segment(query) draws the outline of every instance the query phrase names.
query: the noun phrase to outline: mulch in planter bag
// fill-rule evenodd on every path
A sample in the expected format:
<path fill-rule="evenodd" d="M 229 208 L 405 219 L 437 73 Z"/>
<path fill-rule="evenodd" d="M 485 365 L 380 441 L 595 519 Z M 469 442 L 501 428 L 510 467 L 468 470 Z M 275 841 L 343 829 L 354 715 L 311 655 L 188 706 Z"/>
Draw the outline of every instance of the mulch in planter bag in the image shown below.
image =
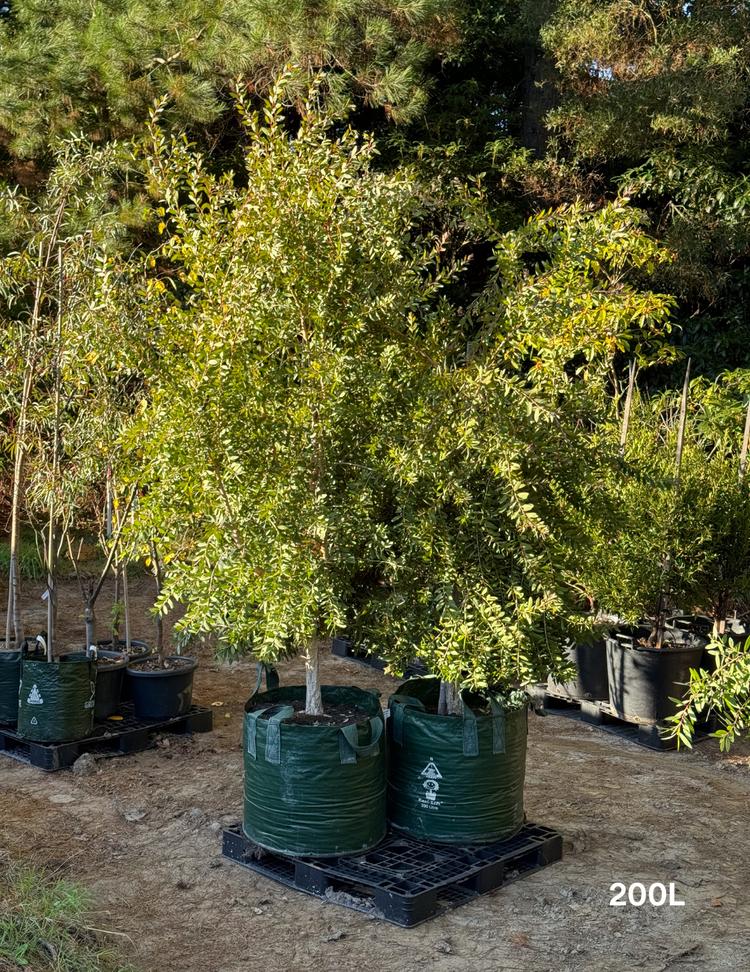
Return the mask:
<path fill-rule="evenodd" d="M 16 725 L 18 718 L 18 711 L 19 685 L 21 674 L 21 651 L 0 652 L 0 725 Z M 42 653 L 36 648 L 36 642 L 32 642 L 31 649 L 27 646 L 24 651 L 26 657 L 43 657 Z"/>
<path fill-rule="evenodd" d="M 367 719 L 358 724 L 341 727 L 294 724 L 283 721 L 294 714 L 290 703 L 306 698 L 304 685 L 272 689 L 256 696 L 247 703 L 243 731 L 244 767 L 244 833 L 256 844 L 282 854 L 330 857 L 358 854 L 373 848 L 386 834 L 384 720 L 377 693 L 356 688 L 322 687 L 322 700 L 326 705 L 355 706 L 367 713 Z"/>
<path fill-rule="evenodd" d="M 78 660 L 51 662 L 23 658 L 18 692 L 18 734 L 24 738 L 39 742 L 66 742 L 81 739 L 90 734 L 93 727 L 97 666 L 95 661 L 87 658 Z"/>
<path fill-rule="evenodd" d="M 425 711 L 425 706 L 438 707 L 440 679 L 430 677 L 406 681 L 389 701 L 390 715 L 388 722 L 388 817 L 393 826 L 418 839 L 455 844 L 502 841 L 515 835 L 524 824 L 523 795 L 527 738 L 527 706 L 508 710 L 493 700 L 492 714 L 475 715 L 467 702 L 476 707 L 487 704 L 485 700 L 464 691 L 463 717 L 438 715 Z"/>

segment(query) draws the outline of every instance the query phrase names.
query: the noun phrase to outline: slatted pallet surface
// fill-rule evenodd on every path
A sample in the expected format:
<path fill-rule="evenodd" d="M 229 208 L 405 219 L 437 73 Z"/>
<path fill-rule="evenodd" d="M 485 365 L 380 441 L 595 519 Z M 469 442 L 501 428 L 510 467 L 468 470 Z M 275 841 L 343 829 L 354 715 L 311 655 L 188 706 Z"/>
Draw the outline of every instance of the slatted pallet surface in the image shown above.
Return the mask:
<path fill-rule="evenodd" d="M 228 859 L 289 887 L 339 905 L 355 909 L 404 927 L 412 927 L 550 865 L 562 858 L 562 835 L 548 828 L 527 823 L 517 835 L 509 840 L 489 845 L 462 846 L 429 844 L 392 831 L 379 846 L 363 855 L 338 858 L 292 858 L 262 849 L 248 839 L 239 825 L 223 830 L 223 855 Z"/>
<path fill-rule="evenodd" d="M 152 734 L 166 732 L 180 734 L 211 731 L 213 716 L 212 709 L 193 705 L 186 715 L 165 720 L 144 720 L 136 717 L 131 703 L 122 703 L 120 710 L 121 719 L 116 721 L 104 720 L 95 722 L 92 734 L 79 741 L 64 743 L 42 743 L 24 739 L 10 726 L 0 726 L 0 754 L 22 761 L 48 772 L 52 772 L 69 767 L 85 752 L 98 756 L 114 756 L 142 751 L 150 746 Z"/>

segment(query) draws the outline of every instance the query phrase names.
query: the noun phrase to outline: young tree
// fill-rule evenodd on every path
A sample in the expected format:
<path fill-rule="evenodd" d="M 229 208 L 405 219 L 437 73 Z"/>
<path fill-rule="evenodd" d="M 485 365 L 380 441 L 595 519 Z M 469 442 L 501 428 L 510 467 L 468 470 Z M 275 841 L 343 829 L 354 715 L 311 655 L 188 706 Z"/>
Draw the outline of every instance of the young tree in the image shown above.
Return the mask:
<path fill-rule="evenodd" d="M 605 483 L 612 507 L 619 511 L 617 518 L 594 524 L 592 553 L 579 564 L 579 582 L 591 601 L 603 609 L 635 624 L 647 618 L 657 620 L 661 602 L 687 612 L 704 611 L 713 616 L 715 632 L 721 631 L 728 614 L 744 605 L 750 592 L 750 509 L 747 484 L 738 479 L 745 412 L 734 380 L 710 383 L 698 378 L 691 383 L 677 489 L 675 461 L 678 439 L 681 396 L 674 392 L 634 396 L 623 465 L 610 470 Z M 607 434 L 613 442 L 619 435 L 619 423 L 612 421 Z"/>
<path fill-rule="evenodd" d="M 458 711 L 460 690 L 505 689 L 566 671 L 564 641 L 582 627 L 579 590 L 569 582 L 570 549 L 586 543 L 588 518 L 600 512 L 602 475 L 617 455 L 593 430 L 605 420 L 609 405 L 609 373 L 615 355 L 626 348 L 645 355 L 668 320 L 671 299 L 632 286 L 640 269 L 664 256 L 643 231 L 639 214 L 620 202 L 596 213 L 579 206 L 539 215 L 520 230 L 495 235 L 495 273 L 489 285 L 455 326 L 450 339 L 453 352 L 420 388 L 390 470 L 396 485 L 394 514 L 389 528 L 395 555 L 386 572 L 387 593 L 375 592 L 362 620 L 375 619 L 375 643 L 389 642 L 403 658 L 416 653 L 450 686 L 443 694 L 447 713 Z"/>
<path fill-rule="evenodd" d="M 184 142 L 170 141 L 154 121 L 145 155 L 153 193 L 161 198 L 163 246 L 145 259 L 149 276 L 137 301 L 113 283 L 112 312 L 121 314 L 124 300 L 137 305 L 130 317 L 147 391 L 142 419 L 129 442 L 148 474 L 149 486 L 138 506 L 137 531 L 154 539 L 166 566 L 161 606 L 181 597 L 188 605 L 181 630 L 214 631 L 225 654 L 250 652 L 269 665 L 288 652 L 304 650 L 307 669 L 307 712 L 321 713 L 318 654 L 322 639 L 342 626 L 355 574 L 364 565 L 387 557 L 386 492 L 381 471 L 413 379 L 436 363 L 427 350 L 432 332 L 442 336 L 451 311 L 440 303 L 440 242 L 419 236 L 420 209 L 413 183 L 406 174 L 382 175 L 371 169 L 375 146 L 348 130 L 336 138 L 316 106 L 317 88 L 311 90 L 298 131 L 290 137 L 283 116 L 284 77 L 259 117 L 240 106 L 249 138 L 241 172 L 215 175 Z"/>

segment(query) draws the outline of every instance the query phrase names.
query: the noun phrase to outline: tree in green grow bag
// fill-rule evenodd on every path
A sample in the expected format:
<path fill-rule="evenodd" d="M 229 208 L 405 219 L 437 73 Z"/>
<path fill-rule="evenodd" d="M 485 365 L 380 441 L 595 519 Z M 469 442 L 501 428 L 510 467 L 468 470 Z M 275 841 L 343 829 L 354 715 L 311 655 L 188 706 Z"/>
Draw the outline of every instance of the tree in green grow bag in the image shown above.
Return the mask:
<path fill-rule="evenodd" d="M 440 678 L 408 683 L 392 698 L 389 725 L 389 813 L 394 824 L 422 838 L 453 842 L 503 840 L 522 827 L 527 700 L 522 684 L 569 671 L 565 655 L 566 638 L 587 626 L 581 616 L 579 591 L 567 579 L 569 549 L 588 540 L 582 524 L 600 508 L 600 474 L 618 455 L 590 431 L 608 415 L 608 374 L 615 354 L 627 345 L 645 353 L 654 335 L 643 321 L 666 321 L 670 300 L 628 285 L 636 271 L 660 255 L 639 227 L 639 216 L 620 203 L 595 214 L 576 208 L 538 217 L 522 230 L 496 238 L 496 278 L 466 314 L 460 339 L 471 340 L 468 360 L 457 360 L 421 390 L 421 407 L 412 412 L 413 437 L 394 462 L 396 510 L 390 526 L 396 555 L 387 570 L 388 590 L 362 616 L 375 618 L 380 637 L 416 652 Z"/>
<path fill-rule="evenodd" d="M 136 515 L 165 556 L 164 607 L 181 598 L 188 607 L 178 627 L 182 632 L 214 632 L 225 657 L 251 653 L 267 664 L 301 650 L 306 659 L 306 714 L 320 716 L 323 710 L 318 672 L 318 652 L 330 633 L 342 627 L 355 576 L 362 566 L 389 557 L 386 514 L 389 498 L 382 474 L 396 429 L 403 423 L 412 379 L 435 366 L 424 335 L 446 334 L 449 311 L 438 299 L 446 274 L 440 265 L 441 241 L 420 236 L 418 193 L 407 174 L 385 175 L 372 170 L 374 144 L 345 129 L 340 134 L 316 108 L 317 89 L 312 89 L 293 138 L 283 114 L 284 77 L 260 118 L 240 107 L 249 140 L 240 172 L 216 175 L 188 145 L 165 138 L 155 117 L 145 155 L 152 193 L 162 197 L 160 250 L 148 258 L 138 288 L 112 302 L 135 304 L 130 316 L 146 380 L 142 421 L 129 442 L 151 478 Z"/>
<path fill-rule="evenodd" d="M 372 170 L 374 145 L 346 129 L 340 135 L 316 107 L 317 90 L 312 88 L 293 138 L 283 117 L 284 78 L 260 118 L 242 111 L 248 142 L 241 172 L 215 175 L 188 145 L 165 139 L 155 118 L 145 155 L 153 193 L 162 197 L 162 248 L 147 261 L 135 292 L 118 281 L 119 267 L 111 267 L 111 312 L 134 304 L 130 317 L 146 380 L 142 420 L 129 442 L 134 460 L 149 469 L 150 483 L 137 508 L 135 530 L 156 539 L 166 567 L 160 609 L 180 598 L 186 605 L 181 632 L 213 632 L 225 657 L 251 653 L 268 666 L 285 656 L 304 651 L 307 684 L 254 698 L 246 715 L 246 831 L 254 840 L 287 853 L 338 854 L 364 850 L 385 835 L 385 752 L 379 703 L 368 693 L 320 686 L 319 651 L 330 633 L 341 627 L 360 566 L 389 558 L 387 526 L 388 485 L 384 476 L 395 433 L 407 420 L 413 378 L 436 367 L 429 350 L 432 332 L 445 336 L 452 313 L 439 297 L 447 273 L 440 266 L 441 241 L 420 236 L 418 192 L 407 174 L 385 175 Z M 339 712 L 347 694 L 357 698 L 352 722 Z"/>
<path fill-rule="evenodd" d="M 11 229 L 24 240 L 24 246 L 4 259 L 0 268 L 0 336 L 11 376 L 23 376 L 9 399 L 17 420 L 12 424 L 15 455 L 11 541 L 9 610 L 6 625 L 6 639 L 13 619 L 17 640 L 23 635 L 16 550 L 22 502 L 42 541 L 47 577 L 47 633 L 37 641 L 45 648 L 46 661 L 24 654 L 16 699 L 19 731 L 25 737 L 45 741 L 66 741 L 79 738 L 92 730 L 96 663 L 90 659 L 55 659 L 58 561 L 74 515 L 69 485 L 87 477 L 90 456 L 76 432 L 85 431 L 87 444 L 95 440 L 90 390 L 81 379 L 80 359 L 69 342 L 83 307 L 89 310 L 88 302 L 92 243 L 101 229 L 102 211 L 107 209 L 107 194 L 103 187 L 109 184 L 117 150 L 99 153 L 76 141 L 61 148 L 56 165 L 44 192 L 32 198 L 8 192 L 0 200 Z"/>

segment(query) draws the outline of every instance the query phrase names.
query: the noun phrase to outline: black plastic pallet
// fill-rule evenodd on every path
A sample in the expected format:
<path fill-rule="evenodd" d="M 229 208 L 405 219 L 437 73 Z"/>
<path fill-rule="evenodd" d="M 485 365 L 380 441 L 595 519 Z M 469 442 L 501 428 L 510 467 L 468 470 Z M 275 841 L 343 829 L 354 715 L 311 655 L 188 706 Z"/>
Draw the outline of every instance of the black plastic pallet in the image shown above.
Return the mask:
<path fill-rule="evenodd" d="M 187 715 L 159 721 L 139 719 L 135 716 L 132 703 L 122 703 L 119 713 L 123 719 L 117 721 L 103 720 L 95 722 L 92 734 L 82 740 L 66 743 L 42 743 L 23 739 L 12 727 L 0 726 L 0 754 L 22 761 L 48 772 L 53 772 L 72 766 L 78 757 L 86 752 L 96 756 L 111 756 L 128 754 L 148 749 L 152 734 L 159 732 L 182 734 L 193 732 L 210 732 L 213 727 L 213 714 L 212 709 L 193 705 Z"/>
<path fill-rule="evenodd" d="M 336 858 L 292 858 L 261 849 L 245 836 L 240 824 L 223 831 L 223 857 L 287 886 L 330 902 L 354 909 L 403 927 L 412 927 L 562 859 L 562 834 L 545 827 L 526 823 L 519 834 L 509 840 L 489 845 L 461 846 L 428 844 L 392 831 L 374 850 L 360 856 Z"/>
<path fill-rule="evenodd" d="M 346 638 L 340 637 L 334 637 L 332 643 L 332 654 L 354 661 L 383 673 L 388 663 L 378 656 L 354 645 Z M 417 658 L 404 671 L 404 678 L 408 678 L 422 676 L 428 674 L 428 667 Z"/>
<path fill-rule="evenodd" d="M 678 748 L 676 738 L 667 738 L 663 736 L 664 724 L 651 725 L 630 723 L 622 720 L 615 716 L 608 702 L 601 701 L 574 700 L 544 692 L 543 697 L 543 705 L 548 714 L 569 718 L 601 729 L 606 732 L 655 751 L 674 751 Z M 708 720 L 697 724 L 692 742 L 702 742 L 718 727 L 717 718 L 713 717 Z"/>

